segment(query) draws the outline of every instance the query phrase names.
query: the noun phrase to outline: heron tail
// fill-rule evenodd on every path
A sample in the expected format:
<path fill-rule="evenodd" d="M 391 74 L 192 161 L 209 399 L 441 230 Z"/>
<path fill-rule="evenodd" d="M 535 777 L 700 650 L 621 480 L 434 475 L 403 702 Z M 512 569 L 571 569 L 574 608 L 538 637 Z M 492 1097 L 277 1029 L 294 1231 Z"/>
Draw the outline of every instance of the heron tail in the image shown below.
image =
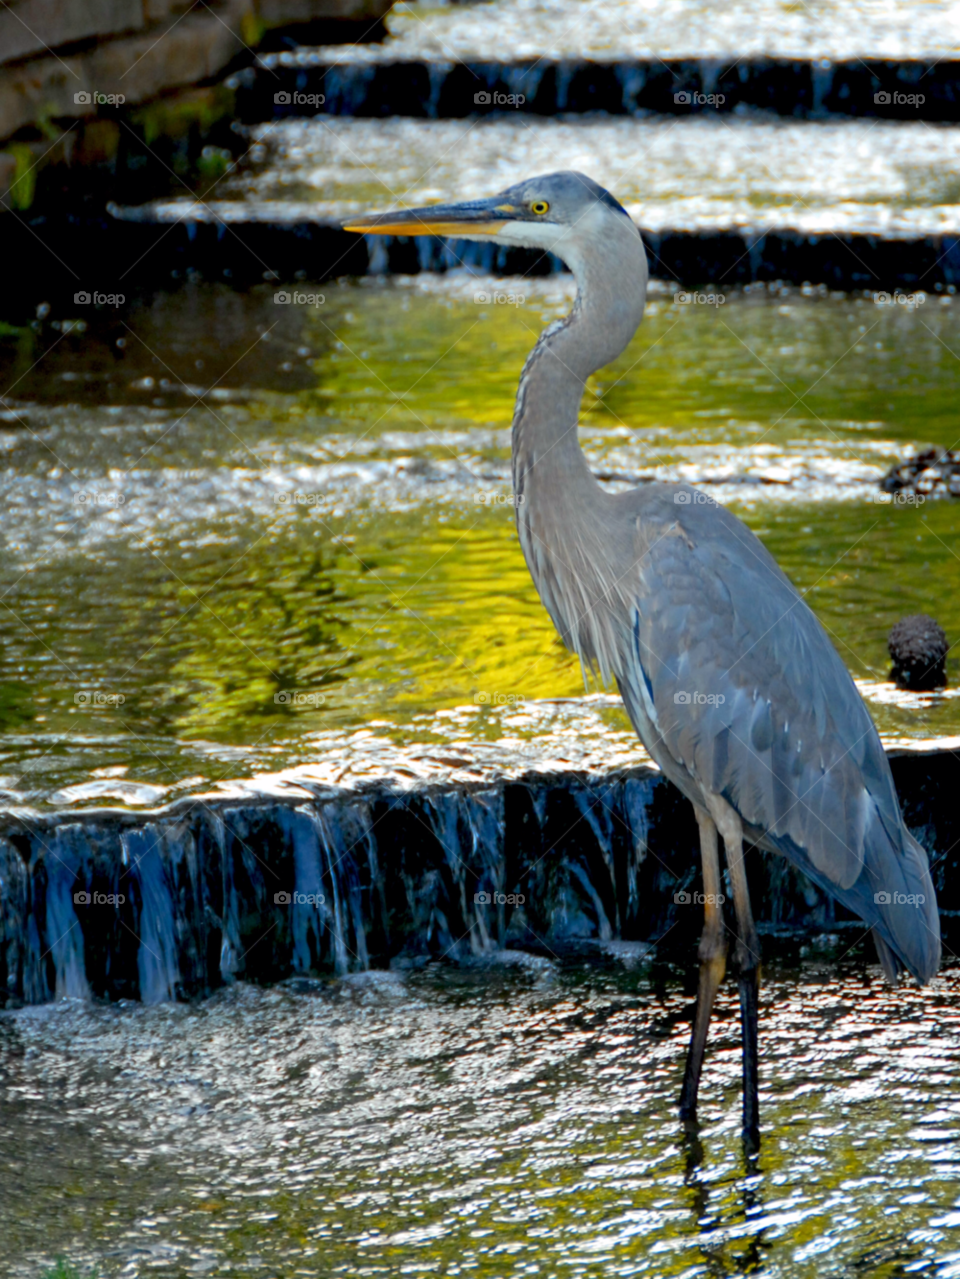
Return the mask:
<path fill-rule="evenodd" d="M 883 888 L 874 893 L 875 911 L 873 933 L 879 959 L 888 978 L 895 981 L 900 970 L 906 969 L 921 983 L 928 982 L 940 966 L 941 947 L 939 914 L 926 851 L 905 828 L 901 855 L 896 859 L 898 875 L 893 877 L 887 865 Z"/>

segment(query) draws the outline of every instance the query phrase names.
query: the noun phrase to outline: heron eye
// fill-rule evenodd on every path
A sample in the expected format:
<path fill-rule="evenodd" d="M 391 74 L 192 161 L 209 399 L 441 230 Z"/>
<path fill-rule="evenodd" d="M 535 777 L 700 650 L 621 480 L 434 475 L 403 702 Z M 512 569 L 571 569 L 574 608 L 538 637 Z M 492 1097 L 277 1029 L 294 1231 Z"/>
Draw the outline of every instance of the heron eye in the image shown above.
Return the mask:
<path fill-rule="evenodd" d="M 534 201 L 531 205 L 531 211 L 535 214 L 540 215 L 547 214 L 550 205 L 545 201 Z"/>

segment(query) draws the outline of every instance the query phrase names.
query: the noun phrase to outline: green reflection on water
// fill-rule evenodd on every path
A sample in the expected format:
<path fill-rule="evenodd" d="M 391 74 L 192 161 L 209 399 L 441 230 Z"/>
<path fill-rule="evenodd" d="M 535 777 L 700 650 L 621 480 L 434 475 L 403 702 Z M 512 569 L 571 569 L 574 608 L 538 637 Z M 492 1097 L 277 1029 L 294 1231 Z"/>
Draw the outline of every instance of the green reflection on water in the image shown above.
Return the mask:
<path fill-rule="evenodd" d="M 16 545 L 2 571 L 0 714 L 6 729 L 4 772 L 14 775 L 22 755 L 62 783 L 117 761 L 116 742 L 139 777 L 170 781 L 179 741 L 202 740 L 283 751 L 317 730 L 387 718 L 397 723 L 492 692 L 533 699 L 581 692 L 580 666 L 559 644 L 523 565 L 509 505 L 480 505 L 477 491 L 509 493 L 509 425 L 519 369 L 540 328 L 569 304 L 569 281 L 528 282 L 522 306 L 473 301 L 477 284 L 327 285 L 324 306 L 277 308 L 267 291 L 241 295 L 207 287 L 182 290 L 128 317 L 133 336 L 118 359 L 109 328 L 69 334 L 24 377 L 22 411 L 6 420 L 7 537 Z M 817 476 L 724 491 L 810 600 L 855 675 L 882 681 L 888 668 L 884 638 L 896 618 L 914 610 L 933 613 L 952 639 L 960 635 L 955 504 L 944 501 L 903 509 L 877 504 L 871 478 L 909 445 L 955 445 L 960 308 L 932 297 L 912 311 L 847 296 L 805 296 L 795 290 L 783 295 L 730 295 L 722 305 L 676 305 L 669 294 L 654 295 L 642 330 L 623 357 L 592 380 L 584 404 L 584 442 L 595 465 L 625 473 L 744 477 L 815 460 Z M 110 536 L 73 545 L 69 514 L 49 504 L 54 485 L 72 478 L 82 485 L 126 491 Z M 917 709 L 870 705 L 884 732 L 919 737 L 958 732 L 960 712 L 947 700 Z M 4 348 L 4 375 L 10 382 L 35 354 L 22 336 Z M 142 504 L 158 482 L 173 483 L 174 498 L 161 514 Z M 84 689 L 124 696 L 123 705 L 77 704 Z M 277 478 L 307 494 L 302 504 L 277 504 Z M 32 486 L 38 500 L 16 505 L 17 486 Z M 213 389 L 199 404 L 184 383 Z M 214 484 L 206 498 L 190 488 L 200 480 Z"/>

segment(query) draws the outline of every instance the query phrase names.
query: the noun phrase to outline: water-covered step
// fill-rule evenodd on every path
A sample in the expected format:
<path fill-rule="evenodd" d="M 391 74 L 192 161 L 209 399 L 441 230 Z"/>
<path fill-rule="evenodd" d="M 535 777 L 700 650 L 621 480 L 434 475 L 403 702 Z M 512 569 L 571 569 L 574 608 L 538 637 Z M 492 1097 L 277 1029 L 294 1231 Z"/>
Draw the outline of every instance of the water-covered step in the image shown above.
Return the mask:
<path fill-rule="evenodd" d="M 934 235 L 960 235 L 960 127 L 853 121 L 801 122 L 754 115 L 734 121 L 719 118 L 622 120 L 602 118 L 532 121 L 502 116 L 475 122 L 343 119 L 284 122 L 250 129 L 248 161 L 199 203 L 185 197 L 118 212 L 119 216 L 286 223 L 311 220 L 332 225 L 360 211 L 487 196 L 522 178 L 563 166 L 583 170 L 613 192 L 643 229 L 658 236 L 673 231 L 708 233 L 736 230 L 755 236 L 788 229 L 807 235 L 854 234 L 901 240 Z"/>
<path fill-rule="evenodd" d="M 698 0 L 604 3 L 600 0 L 498 1 L 480 5 L 398 4 L 387 17 L 388 37 L 379 45 L 294 50 L 265 56 L 235 80 L 245 118 L 260 121 L 292 114 L 406 115 L 459 118 L 498 109 L 546 114 L 603 110 L 610 113 L 732 111 L 739 107 L 762 108 L 793 116 L 834 112 L 846 115 L 935 120 L 960 120 L 960 63 L 956 55 L 960 28 L 955 7 L 942 0 L 920 6 L 891 6 L 879 3 L 786 5 L 769 0 L 720 7 Z"/>
<path fill-rule="evenodd" d="M 953 60 L 923 62 L 806 60 L 769 58 L 601 59 L 570 58 L 509 61 L 431 57 L 414 60 L 394 46 L 360 46 L 346 58 L 339 50 L 307 50 L 264 56 L 256 65 L 231 77 L 241 118 L 249 122 L 305 116 L 465 118 L 505 112 L 548 116 L 564 113 L 602 112 L 614 115 L 667 114 L 675 118 L 758 109 L 785 116 L 818 119 L 832 114 L 886 120 L 960 121 L 960 62 Z"/>
<path fill-rule="evenodd" d="M 691 119 L 583 117 L 532 120 L 505 115 L 477 121 L 319 119 L 287 121 L 251 127 L 246 161 L 199 202 L 186 196 L 139 206 L 110 206 L 118 225 L 114 261 L 135 280 L 138 271 L 195 270 L 208 278 L 226 271 L 257 279 L 269 268 L 282 276 L 442 269 L 462 265 L 508 273 L 547 268 L 529 251 L 430 240 L 361 242 L 336 230 L 341 219 L 362 210 L 487 195 L 522 177 L 562 166 L 584 170 L 618 195 L 645 233 L 654 274 L 689 284 L 729 285 L 757 280 L 813 281 L 841 288 L 932 289 L 960 284 L 960 128 L 919 122 L 789 121 L 758 115 L 732 120 L 714 114 Z"/>
<path fill-rule="evenodd" d="M 0 827 L 0 1009 L 65 997 L 161 1001 L 199 996 L 237 980 L 276 981 L 287 977 L 417 967 L 436 960 L 452 964 L 573 956 L 636 964 L 652 957 L 690 959 L 699 933 L 697 836 L 691 808 L 652 767 L 584 774 L 544 758 L 542 770 L 508 779 L 413 785 L 401 777 L 377 787 L 333 787 L 302 769 L 283 794 L 229 801 L 211 795 L 142 817 L 106 811 L 48 818 L 5 816 Z M 891 760 L 908 823 L 930 851 L 946 935 L 952 937 L 960 907 L 959 829 L 954 802 L 960 755 L 914 751 Z M 853 946 L 864 928 L 778 856 L 751 852 L 751 892 L 761 932 L 775 938 L 809 939 L 813 934 L 846 932 Z"/>

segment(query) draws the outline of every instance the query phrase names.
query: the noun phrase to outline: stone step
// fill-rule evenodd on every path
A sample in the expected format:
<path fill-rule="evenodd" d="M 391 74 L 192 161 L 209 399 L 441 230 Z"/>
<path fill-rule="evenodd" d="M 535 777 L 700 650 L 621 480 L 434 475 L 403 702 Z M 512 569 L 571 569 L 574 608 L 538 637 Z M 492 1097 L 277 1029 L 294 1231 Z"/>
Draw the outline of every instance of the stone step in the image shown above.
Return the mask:
<path fill-rule="evenodd" d="M 700 113 L 761 109 L 792 117 L 818 119 L 832 114 L 886 120 L 960 121 L 960 62 L 953 57 L 927 60 L 748 57 L 542 57 L 523 59 L 405 55 L 394 41 L 378 45 L 294 51 L 262 57 L 229 81 L 239 89 L 238 108 L 245 122 L 324 114 L 369 117 L 463 118 L 505 111 L 537 115 L 602 111 L 616 116 L 657 112 L 683 118 Z"/>
<path fill-rule="evenodd" d="M 766 116 L 748 119 L 644 120 L 581 119 L 525 121 L 513 118 L 466 124 L 452 121 L 372 120 L 289 121 L 250 129 L 246 163 L 223 178 L 203 201 L 187 197 L 135 206 L 110 205 L 113 220 L 89 226 L 90 237 L 110 236 L 114 288 L 194 273 L 209 278 L 312 280 L 329 275 L 452 269 L 459 266 L 511 275 L 560 269 L 560 264 L 527 251 L 463 242 L 349 237 L 338 229 L 342 219 L 363 210 L 486 195 L 526 176 L 562 165 L 584 170 L 618 195 L 644 233 L 654 275 L 689 285 L 714 284 L 722 289 L 758 281 L 824 284 L 836 289 L 932 291 L 960 285 L 960 128 L 850 121 L 784 121 Z M 67 262 L 85 263 L 90 258 L 48 222 L 41 236 Z M 90 285 L 109 292 L 103 279 Z M 35 288 L 33 272 L 23 282 Z"/>
<path fill-rule="evenodd" d="M 35 304 L 65 291 L 129 292 L 191 275 L 237 281 L 319 279 L 333 275 L 449 269 L 458 265 L 505 274 L 561 269 L 535 253 L 436 240 L 363 240 L 338 230 L 343 219 L 360 211 L 484 196 L 522 177 L 564 166 L 585 170 L 620 198 L 645 234 L 654 275 L 689 285 L 716 284 L 720 289 L 758 281 L 824 284 L 836 289 L 931 291 L 960 285 L 960 128 L 914 122 L 792 121 L 756 114 L 748 118 L 616 119 L 601 116 L 530 120 L 507 116 L 478 122 L 333 119 L 252 126 L 241 142 L 244 153 L 200 199 L 191 195 L 143 204 L 114 204 L 80 219 L 54 208 L 21 220 L 8 269 L 7 290 Z"/>
<path fill-rule="evenodd" d="M 9 257 L 5 287 L 9 320 L 29 321 L 40 304 L 52 306 L 58 315 L 92 316 L 102 311 L 96 297 L 119 295 L 121 307 L 153 290 L 196 280 L 220 280 L 242 288 L 264 281 L 293 283 L 372 274 L 406 274 L 462 268 L 502 276 L 543 275 L 562 268 L 554 258 L 531 251 L 428 238 L 413 240 L 388 237 L 369 242 L 322 221 L 236 216 L 185 217 L 166 221 L 117 209 L 116 214 L 87 219 L 13 216 L 5 224 Z M 785 229 L 754 236 L 732 228 L 714 232 L 668 231 L 644 234 L 653 276 L 690 288 L 730 289 L 756 282 L 810 283 L 822 289 L 885 291 L 894 306 L 898 290 L 904 303 L 960 287 L 960 235 L 928 235 L 888 241 L 868 234 L 830 233 L 811 235 Z M 93 298 L 90 311 L 79 311 L 70 301 L 81 294 Z"/>
<path fill-rule="evenodd" d="M 459 773 L 454 759 L 440 783 L 405 775 L 364 786 L 331 785 L 322 765 L 262 779 L 262 787 L 197 797 L 142 815 L 102 809 L 47 816 L 31 812 L 5 814 L 0 829 L 0 1009 L 66 998 L 138 999 L 150 1003 L 203 996 L 236 979 L 277 980 L 292 974 L 386 967 L 400 953 L 467 959 L 486 942 L 610 961 L 609 943 L 641 939 L 657 945 L 660 960 L 692 953 L 702 916 L 686 909 L 697 880 L 696 830 L 690 806 L 658 771 L 647 766 L 588 774 L 547 758 L 541 771 L 483 779 Z M 899 753 L 890 759 L 905 820 L 930 852 L 945 941 L 955 946 L 959 911 L 955 742 L 943 749 Z M 751 892 L 760 932 L 784 942 L 863 926 L 782 858 L 754 849 L 751 857 Z"/>
<path fill-rule="evenodd" d="M 830 114 L 885 119 L 960 120 L 960 14 L 947 0 L 900 8 L 874 2 L 785 5 L 776 0 L 751 0 L 723 7 L 700 0 L 625 0 L 613 6 L 603 0 L 497 0 L 483 5 L 399 3 L 386 18 L 388 36 L 383 42 L 347 48 L 296 48 L 261 58 L 237 80 L 245 120 L 262 121 L 297 114 L 461 118 L 501 110 L 544 115 L 598 111 L 619 114 L 662 112 L 677 116 L 751 108 L 811 119 Z"/>

